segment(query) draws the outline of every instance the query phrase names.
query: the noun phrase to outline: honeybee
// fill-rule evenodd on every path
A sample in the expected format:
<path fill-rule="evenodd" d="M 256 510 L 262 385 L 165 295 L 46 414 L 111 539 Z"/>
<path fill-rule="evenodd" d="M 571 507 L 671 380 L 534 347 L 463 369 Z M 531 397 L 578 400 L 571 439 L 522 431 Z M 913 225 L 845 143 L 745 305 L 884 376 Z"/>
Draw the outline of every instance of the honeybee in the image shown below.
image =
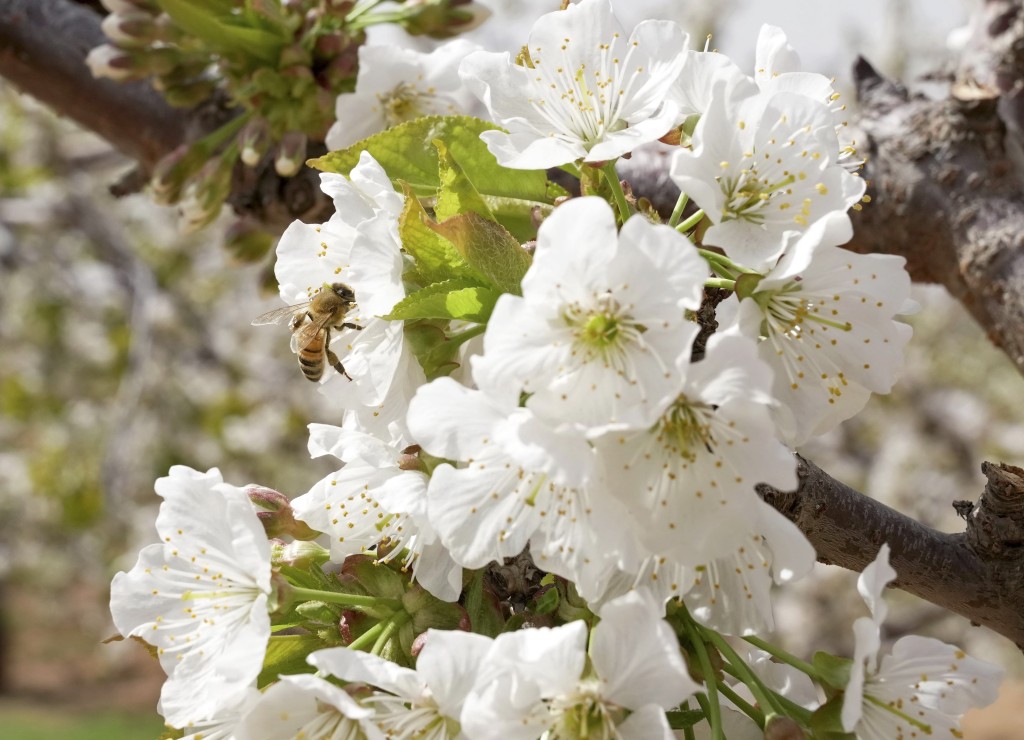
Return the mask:
<path fill-rule="evenodd" d="M 351 287 L 341 282 L 324 286 L 310 301 L 273 310 L 261 315 L 252 321 L 252 325 L 280 324 L 288 318 L 301 370 L 307 379 L 314 382 L 319 381 L 323 375 L 325 359 L 342 375 L 352 381 L 339 358 L 330 348 L 331 329 L 341 330 L 345 328 L 359 330 L 364 327 L 342 320 L 355 304 L 355 295 Z"/>

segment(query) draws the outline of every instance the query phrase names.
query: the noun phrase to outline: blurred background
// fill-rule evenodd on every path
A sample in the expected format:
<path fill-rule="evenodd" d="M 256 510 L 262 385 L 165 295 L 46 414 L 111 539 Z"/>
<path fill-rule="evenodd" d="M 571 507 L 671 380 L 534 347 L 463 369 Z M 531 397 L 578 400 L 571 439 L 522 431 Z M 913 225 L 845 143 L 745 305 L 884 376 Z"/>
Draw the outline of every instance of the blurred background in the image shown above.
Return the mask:
<path fill-rule="evenodd" d="M 251 318 L 279 304 L 262 286 L 270 265 L 236 262 L 222 246 L 225 220 L 196 235 L 182 236 L 173 211 L 153 205 L 144 194 L 114 200 L 106 189 L 130 164 L 101 140 L 55 117 L 28 97 L 0 83 L 0 729 L 0 736 L 14 740 L 153 739 L 163 729 L 154 708 L 164 674 L 137 645 L 102 642 L 115 633 L 106 608 L 111 575 L 132 565 L 140 547 L 152 541 L 157 503 L 152 483 L 174 464 L 219 468 L 230 483 L 258 482 L 295 496 L 329 471 L 330 463 L 308 459 L 305 424 L 337 421 L 337 414 L 295 368 L 284 328 L 250 327 Z M 890 396 L 874 398 L 866 411 L 803 452 L 837 478 L 940 530 L 960 531 L 963 524 L 950 505 L 954 499 L 976 497 L 983 484 L 981 460 L 1024 464 L 1024 380 L 967 315 L 938 288 L 918 287 L 922 311 L 909 320 L 916 327 L 902 380 Z M 627 28 L 644 17 L 673 17 L 690 30 L 694 45 L 713 32 L 711 45 L 751 69 L 758 27 L 765 21 L 783 27 L 809 70 L 837 76 L 840 90 L 848 92 L 851 62 L 860 53 L 884 73 L 909 82 L 946 64 L 948 35 L 966 22 L 970 6 L 959 0 L 864 0 L 855 4 L 784 0 L 728 0 L 702 4 L 660 0 L 613 1 Z M 779 640 L 802 656 L 817 648 L 850 654 L 853 620 L 867 612 L 855 589 L 856 574 L 821 565 L 812 577 L 778 594 Z M 887 639 L 911 632 L 934 636 L 1005 667 L 1016 680 L 1024 676 L 1024 658 L 1010 642 L 905 594 L 892 591 Z M 486 23 L 472 35 L 491 48 L 517 49 L 536 16 L 557 6 L 557 0 L 484 0 L 501 20 Z M 1011 740 L 1024 737 L 1013 715 L 1024 689 L 1011 679 L 997 708 L 970 717 L 964 727 L 967 740 Z"/>

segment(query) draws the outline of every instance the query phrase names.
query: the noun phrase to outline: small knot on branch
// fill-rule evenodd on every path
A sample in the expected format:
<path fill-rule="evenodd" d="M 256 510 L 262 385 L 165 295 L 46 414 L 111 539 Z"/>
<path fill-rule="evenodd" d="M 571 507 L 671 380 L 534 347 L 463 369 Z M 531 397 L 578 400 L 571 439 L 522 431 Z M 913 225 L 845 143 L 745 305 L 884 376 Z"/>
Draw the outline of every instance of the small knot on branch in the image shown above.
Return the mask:
<path fill-rule="evenodd" d="M 1024 469 L 1003 463 L 983 462 L 982 471 L 988 480 L 979 502 L 967 518 L 967 536 L 970 543 L 977 549 L 994 558 L 1018 557 L 1021 547 L 1024 543 Z"/>

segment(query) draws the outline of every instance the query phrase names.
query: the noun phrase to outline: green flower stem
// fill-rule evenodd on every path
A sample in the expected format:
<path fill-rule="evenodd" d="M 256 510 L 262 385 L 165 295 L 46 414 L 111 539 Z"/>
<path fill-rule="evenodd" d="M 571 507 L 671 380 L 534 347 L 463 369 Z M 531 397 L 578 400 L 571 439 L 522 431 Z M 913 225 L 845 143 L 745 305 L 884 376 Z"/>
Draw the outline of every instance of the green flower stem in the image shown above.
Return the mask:
<path fill-rule="evenodd" d="M 373 626 L 347 646 L 350 650 L 361 650 L 373 644 L 385 629 L 388 622 L 382 621 Z"/>
<path fill-rule="evenodd" d="M 731 272 L 739 274 L 744 273 L 756 274 L 757 271 L 736 263 L 724 255 L 713 251 L 702 248 L 698 248 L 698 253 L 713 266 L 717 264 Z"/>
<path fill-rule="evenodd" d="M 811 677 L 813 679 L 821 681 L 817 670 L 812 664 L 800 659 L 779 647 L 759 637 L 753 635 L 744 637 L 745 640 L 756 647 L 768 653 L 779 660 L 790 665 Z"/>
<path fill-rule="evenodd" d="M 676 230 L 684 234 L 688 232 L 698 225 L 704 217 L 704 211 L 701 209 L 696 212 L 684 221 L 675 226 Z"/>
<path fill-rule="evenodd" d="M 712 740 L 727 740 L 722 733 L 722 726 L 712 723 L 711 716 L 711 702 L 708 701 L 708 696 L 704 693 L 699 691 L 692 696 L 700 706 L 700 710 L 704 713 L 707 718 L 712 730 Z"/>
<path fill-rule="evenodd" d="M 695 734 L 692 725 L 689 725 L 683 728 L 684 740 L 696 740 Z M 682 709 L 687 710 L 689 709 L 689 702 L 684 702 L 681 706 Z"/>
<path fill-rule="evenodd" d="M 719 288 L 734 291 L 735 289 L 735 280 L 720 278 L 705 279 L 705 287 L 712 288 Z"/>
<path fill-rule="evenodd" d="M 202 151 L 211 153 L 224 143 L 236 135 L 242 128 L 254 115 L 254 111 L 247 111 L 226 123 L 205 137 L 197 141 L 193 146 L 200 148 Z"/>
<path fill-rule="evenodd" d="M 380 655 L 388 643 L 399 629 L 403 625 L 412 619 L 411 615 L 403 611 L 398 613 L 386 622 L 384 628 L 376 640 L 370 652 L 374 655 Z"/>
<path fill-rule="evenodd" d="M 770 710 L 780 714 L 787 714 L 776 700 L 774 694 L 750 669 L 745 662 L 721 635 L 713 630 L 703 628 L 703 632 L 729 663 L 734 672 L 733 674 L 748 686 L 763 710 Z M 697 630 L 701 629 L 698 625 Z"/>
<path fill-rule="evenodd" d="M 486 330 L 487 324 L 479 324 L 470 328 L 447 337 L 446 341 L 456 346 L 460 345 L 469 340 L 483 333 Z"/>
<path fill-rule="evenodd" d="M 740 696 L 729 686 L 724 681 L 718 680 L 717 687 L 720 693 L 728 699 L 763 729 L 766 721 L 764 713 L 754 706 L 750 704 Z"/>
<path fill-rule="evenodd" d="M 602 166 L 601 170 L 612 191 L 619 217 L 619 222 L 624 223 L 632 214 L 631 210 L 622 187 L 621 182 L 615 169 L 615 161 L 609 161 Z"/>
<path fill-rule="evenodd" d="M 712 664 L 698 626 L 687 613 L 685 623 L 685 627 L 700 664 L 703 675 L 707 693 L 707 708 L 701 703 L 710 724 L 712 732 L 712 740 L 725 740 L 722 725 L 720 704 L 718 694 L 718 689 Z"/>
<path fill-rule="evenodd" d="M 384 0 L 362 0 L 356 3 L 354 7 L 350 11 L 345 18 L 346 23 L 351 24 L 355 19 L 384 2 Z"/>
<path fill-rule="evenodd" d="M 371 26 L 390 23 L 399 24 L 406 20 L 410 15 L 409 11 L 399 10 L 390 12 L 370 13 L 364 14 L 349 23 L 349 29 L 353 31 L 362 30 Z"/>
<path fill-rule="evenodd" d="M 402 608 L 399 600 L 386 598 L 311 589 L 292 585 L 290 591 L 295 598 L 304 601 L 322 601 L 362 610 L 374 610 L 387 609 L 393 612 Z"/>
<path fill-rule="evenodd" d="M 687 193 L 681 193 L 670 217 L 668 223 L 671 227 L 676 227 L 689 200 Z"/>

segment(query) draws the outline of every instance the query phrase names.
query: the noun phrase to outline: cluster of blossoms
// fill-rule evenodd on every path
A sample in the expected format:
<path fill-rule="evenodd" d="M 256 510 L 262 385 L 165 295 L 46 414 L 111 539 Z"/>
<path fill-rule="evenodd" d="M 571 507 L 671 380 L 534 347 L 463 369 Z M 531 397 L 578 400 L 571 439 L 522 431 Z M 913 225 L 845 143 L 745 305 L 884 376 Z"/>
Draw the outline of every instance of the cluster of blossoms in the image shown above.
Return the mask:
<path fill-rule="evenodd" d="M 780 30 L 762 30 L 753 77 L 718 53 L 689 51 L 687 35 L 671 21 L 645 21 L 627 35 L 604 0 L 583 0 L 540 19 L 518 59 L 455 45 L 424 56 L 367 51 L 367 57 L 402 66 L 395 89 L 356 89 L 375 116 L 407 105 L 426 115 L 372 135 L 340 117 L 330 136 L 341 150 L 316 161 L 336 213 L 324 224 L 293 223 L 278 243 L 276 276 L 297 328 L 315 320 L 320 291 L 349 287 L 357 303 L 323 319 L 320 339 L 344 360 L 345 374 L 326 369 L 319 390 L 343 407 L 339 426 L 311 424 L 309 452 L 338 458 L 341 467 L 295 499 L 178 467 L 158 483 L 161 543 L 145 548 L 135 569 L 114 579 L 111 605 L 117 628 L 154 646 L 168 675 L 160 707 L 168 723 L 194 738 L 401 737 L 658 738 L 708 722 L 711 738 L 774 724 L 880 740 L 954 727 L 964 710 L 993 701 L 998 672 L 937 641 L 906 637 L 878 664 L 881 589 L 893 578 L 886 546 L 860 581 L 873 616 L 857 622 L 855 660 L 810 665 L 756 638 L 773 627 L 770 589 L 808 573 L 816 553 L 796 527 L 757 496 L 758 483 L 789 491 L 797 485 L 792 447 L 831 429 L 892 386 L 910 330 L 895 317 L 914 309 L 901 259 L 843 250 L 864 188 L 830 80 L 804 71 Z M 642 145 L 672 147 L 671 176 L 685 194 L 665 221 L 621 187 L 613 161 Z M 581 195 L 574 198 L 546 179 L 553 166 L 579 174 Z M 742 655 L 722 635 L 747 638 L 773 655 Z M 526 552 L 531 566 L 499 587 L 495 578 L 521 564 Z M 714 333 L 706 310 L 721 292 Z M 452 113 L 485 109 L 490 121 Z M 295 345 L 305 369 L 311 352 Z"/>

